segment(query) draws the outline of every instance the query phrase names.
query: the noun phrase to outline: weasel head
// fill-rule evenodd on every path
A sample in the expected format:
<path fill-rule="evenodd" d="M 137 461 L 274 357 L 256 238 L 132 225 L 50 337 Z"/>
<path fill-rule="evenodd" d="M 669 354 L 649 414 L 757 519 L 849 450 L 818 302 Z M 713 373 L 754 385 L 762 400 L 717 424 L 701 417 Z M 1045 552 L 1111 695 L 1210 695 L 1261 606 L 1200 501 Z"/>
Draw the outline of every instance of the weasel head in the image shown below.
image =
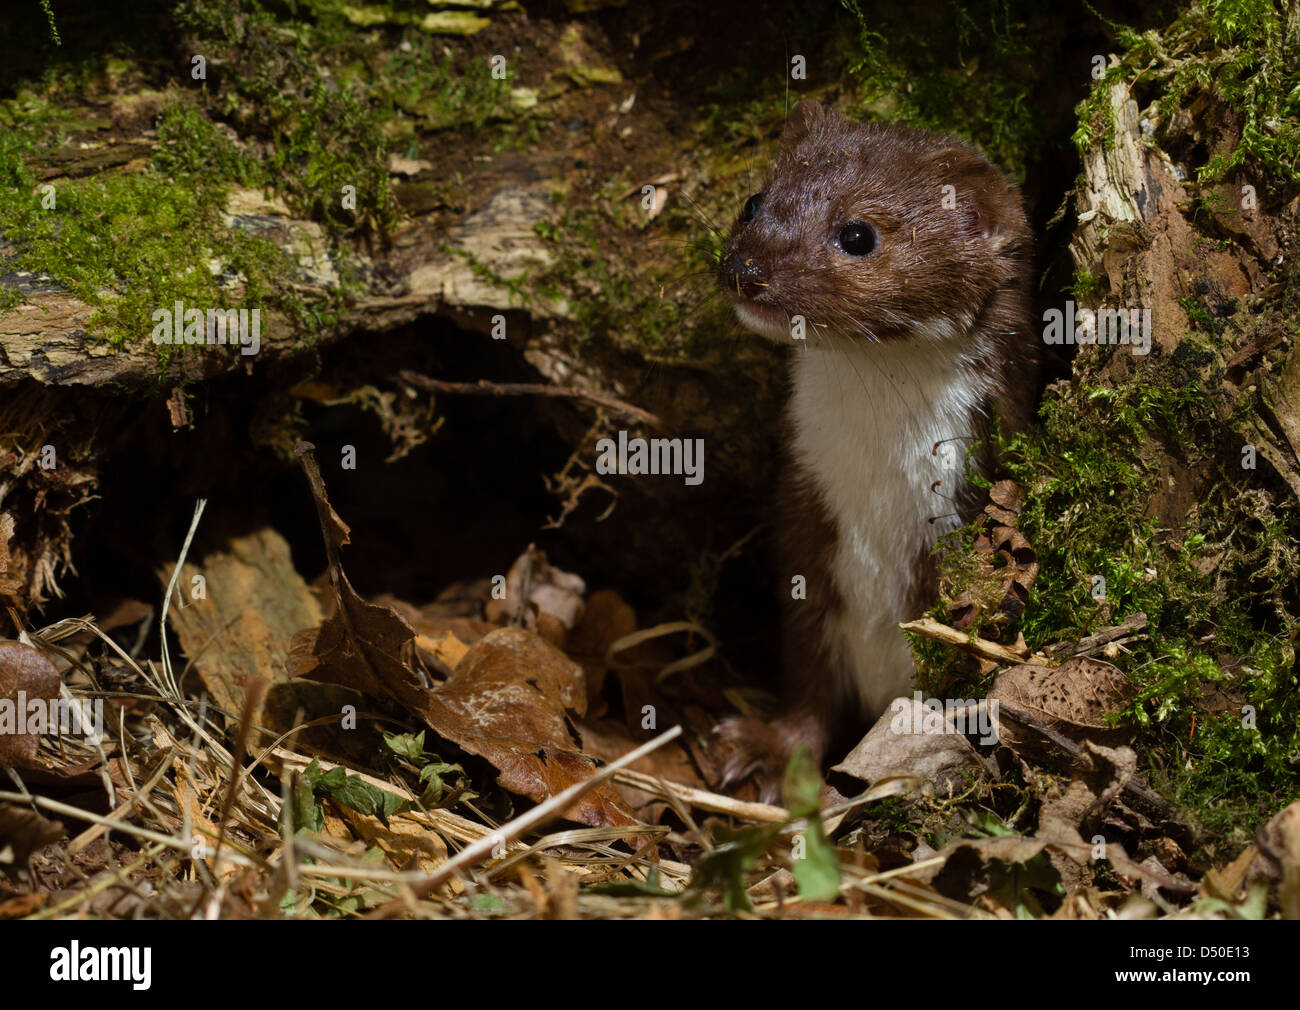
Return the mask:
<path fill-rule="evenodd" d="M 719 263 L 719 282 L 745 328 L 783 343 L 798 335 L 795 317 L 803 318 L 803 334 L 813 343 L 831 335 L 871 341 L 896 339 L 919 333 L 947 339 L 967 334 L 996 290 L 1028 283 L 1030 231 L 1017 188 L 994 166 L 960 141 L 901 126 L 852 123 L 808 100 L 792 109 L 765 187 L 744 202 Z"/>

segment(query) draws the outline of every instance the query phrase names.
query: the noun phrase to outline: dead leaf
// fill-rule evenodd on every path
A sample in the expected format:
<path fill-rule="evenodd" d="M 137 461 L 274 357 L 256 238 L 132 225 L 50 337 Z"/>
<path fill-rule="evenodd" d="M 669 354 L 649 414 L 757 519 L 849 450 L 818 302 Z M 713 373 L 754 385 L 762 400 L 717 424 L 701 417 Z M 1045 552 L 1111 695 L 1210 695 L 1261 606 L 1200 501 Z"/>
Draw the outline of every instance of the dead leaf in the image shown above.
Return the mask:
<path fill-rule="evenodd" d="M 22 576 L 22 564 L 11 556 L 8 545 L 15 533 L 15 521 L 10 513 L 0 513 L 0 600 L 8 600 L 15 604 L 20 604 L 22 600 L 24 582 Z"/>
<path fill-rule="evenodd" d="M 1218 898 L 1232 904 L 1238 904 L 1245 896 L 1244 886 L 1247 876 L 1258 856 L 1258 848 L 1253 845 L 1246 847 L 1233 862 L 1223 867 L 1209 869 L 1202 880 L 1199 892 L 1200 897 Z"/>
<path fill-rule="evenodd" d="M 408 623 L 419 635 L 437 641 L 450 632 L 466 646 L 473 644 L 497 626 L 481 619 L 461 612 L 470 601 L 457 601 L 453 603 L 436 602 L 418 608 L 391 594 L 380 594 L 371 598 L 372 603 L 392 609 Z M 471 608 L 481 615 L 482 605 L 474 601 Z"/>
<path fill-rule="evenodd" d="M 429 692 L 421 713 L 437 734 L 490 761 L 500 771 L 499 784 L 538 802 L 595 773 L 594 761 L 576 749 L 565 714 L 568 709 L 582 716 L 586 710 L 585 682 L 581 667 L 534 633 L 519 628 L 498 628 L 472 647 L 443 685 Z M 605 783 L 579 800 L 568 816 L 593 826 L 629 825 L 636 822 L 612 786 Z"/>
<path fill-rule="evenodd" d="M 1257 845 L 1259 849 L 1259 858 L 1255 864 L 1259 875 L 1267 876 L 1277 884 L 1279 901 L 1285 919 L 1300 920 L 1300 799 L 1288 805 L 1257 832 Z"/>
<path fill-rule="evenodd" d="M 1055 668 L 1033 665 L 1013 666 L 998 677 L 988 695 L 989 701 L 1030 716 L 1045 727 L 1079 743 L 1088 738 L 1104 745 L 1119 744 L 1131 736 L 1131 730 L 1111 726 L 1104 718 L 1123 710 L 1135 698 L 1136 690 L 1120 670 L 1109 663 L 1085 657 L 1071 657 Z M 1042 737 L 1016 724 L 1013 719 L 1002 719 L 999 728 L 1001 742 L 1022 754 L 1041 754 L 1049 747 Z"/>
<path fill-rule="evenodd" d="M 947 793 L 964 782 L 965 770 L 984 767 L 984 761 L 965 736 L 950 726 L 942 716 L 915 699 L 901 698 L 895 700 L 852 751 L 832 771 L 850 776 L 866 784 L 897 776 L 914 776 L 933 782 L 940 793 Z"/>
<path fill-rule="evenodd" d="M 339 809 L 342 816 L 363 841 L 382 850 L 389 864 L 397 870 L 417 870 L 430 875 L 445 862 L 448 856 L 447 846 L 441 837 L 411 815 L 401 813 L 390 815 L 387 826 L 377 817 L 340 805 Z M 453 877 L 439 888 L 439 893 L 449 895 L 461 892 L 465 885 L 459 877 Z"/>
<path fill-rule="evenodd" d="M 65 833 L 62 823 L 48 820 L 35 811 L 7 803 L 0 803 L 0 873 L 12 877 L 23 877 L 27 875 L 31 857 L 45 847 L 64 837 Z"/>
<path fill-rule="evenodd" d="M 415 632 L 394 610 L 366 602 L 351 586 L 340 563 L 339 549 L 349 542 L 349 529 L 331 506 L 310 443 L 299 443 L 296 451 L 311 489 L 327 554 L 329 579 L 335 610 L 319 627 L 295 633 L 286 665 L 291 677 L 306 676 L 355 688 L 374 697 L 390 696 L 411 709 L 418 709 L 425 689 L 413 667 Z"/>
<path fill-rule="evenodd" d="M 29 645 L 7 640 L 0 642 L 0 764 L 24 769 L 42 767 L 37 758 L 40 736 L 38 732 L 19 732 L 19 728 L 26 728 L 33 713 L 32 703 L 37 701 L 41 726 L 45 726 L 48 716 L 53 714 L 44 703 L 59 698 L 61 677 L 46 655 Z"/>
<path fill-rule="evenodd" d="M 242 712 L 248 685 L 268 675 L 276 685 L 288 681 L 285 667 L 293 636 L 302 628 L 321 623 L 321 609 L 305 582 L 294 568 L 288 542 L 270 527 L 230 539 L 221 547 L 182 567 L 179 584 L 182 606 L 174 604 L 168 619 L 188 657 L 192 659 L 206 689 L 220 708 L 232 713 Z M 203 595 L 196 599 L 192 595 L 196 577 L 202 577 Z M 164 587 L 171 578 L 171 567 L 157 572 Z M 263 722 L 260 710 L 253 721 Z"/>
<path fill-rule="evenodd" d="M 499 770 L 498 782 L 505 788 L 540 802 L 594 773 L 595 763 L 577 750 L 567 722 L 566 709 L 581 715 L 586 712 L 586 687 L 581 668 L 533 632 L 518 628 L 497 629 L 473 645 L 438 688 L 425 687 L 414 667 L 415 631 L 394 610 L 365 602 L 350 585 L 340 563 L 338 549 L 349 540 L 347 527 L 330 506 L 310 445 L 302 443 L 297 450 L 316 503 L 329 563 L 329 575 L 338 610 L 319 627 L 296 635 L 289 662 L 291 674 L 348 685 L 376 697 L 388 696 L 423 719 L 436 733 L 470 753 L 484 757 Z M 588 792 L 567 813 L 571 818 L 593 826 L 623 826 L 637 823 L 612 786 L 607 782 Z"/>
<path fill-rule="evenodd" d="M 219 832 L 217 824 L 208 817 L 205 805 L 201 800 L 195 785 L 190 776 L 189 764 L 183 759 L 178 757 L 173 759 L 173 769 L 174 781 L 171 786 L 178 808 L 187 815 L 195 846 L 192 858 L 204 860 L 210 870 L 219 869 L 221 879 L 228 879 L 236 875 L 240 868 L 235 864 L 223 860 L 218 868 L 214 864 L 217 840 Z"/>
<path fill-rule="evenodd" d="M 972 546 L 981 572 L 956 594 L 952 593 L 953 586 L 941 586 L 944 596 L 952 595 L 948 613 L 953 627 L 964 630 L 979 621 L 984 627 L 983 636 L 999 641 L 1002 631 L 1020 616 L 1028 602 L 1030 590 L 1039 570 L 1036 552 L 1018 528 L 1019 512 L 1027 495 L 1023 489 L 1010 480 L 1002 480 L 992 487 Z"/>
<path fill-rule="evenodd" d="M 569 632 L 581 617 L 584 609 L 585 582 L 578 576 L 555 567 L 548 562 L 546 554 L 530 545 L 513 564 L 506 576 L 503 596 L 494 595 L 484 610 L 489 622 L 522 626 L 536 631 L 553 644 L 562 647 Z"/>
<path fill-rule="evenodd" d="M 1092 848 L 1091 844 L 1065 839 L 1051 840 L 1010 835 L 964 840 L 952 842 L 937 854 L 944 858 L 944 863 L 919 869 L 909 877 L 927 883 L 934 882 L 938 889 L 950 896 L 969 899 L 973 893 L 969 888 L 972 879 L 970 857 L 974 856 L 980 864 L 995 860 L 1005 863 L 1027 863 L 1049 847 L 1072 858 L 1089 859 Z M 1193 893 L 1197 888 L 1188 881 L 1176 878 L 1155 867 L 1144 866 L 1133 861 L 1118 843 L 1112 842 L 1106 846 L 1106 857 L 1117 873 L 1137 881 L 1144 881 L 1179 894 Z"/>
<path fill-rule="evenodd" d="M 357 594 L 340 570 L 337 584 L 338 610 L 317 628 L 305 629 L 295 634 L 286 664 L 291 677 L 305 676 L 354 688 L 373 697 L 391 696 L 410 709 L 419 708 L 425 689 L 411 664 L 414 657 L 414 631 L 394 610 L 369 603 Z"/>
<path fill-rule="evenodd" d="M 1069 846 L 1068 850 L 1049 850 L 1049 857 L 1060 875 L 1067 893 L 1092 882 L 1090 845 L 1099 834 L 1105 840 L 1106 834 L 1101 831 L 1100 820 L 1135 773 L 1137 762 L 1136 753 L 1128 746 L 1109 750 L 1086 741 L 1080 755 L 1083 761 L 1067 785 L 1052 785 L 1043 798 L 1035 837 Z"/>
<path fill-rule="evenodd" d="M 589 597 L 585 612 L 569 636 L 565 651 L 582 666 L 586 676 L 589 705 L 594 716 L 604 715 L 605 706 L 603 687 L 610 666 L 606 658 L 613 643 L 637 630 L 636 611 L 614 590 L 599 590 Z"/>
<path fill-rule="evenodd" d="M 46 905 L 51 897 L 50 891 L 40 891 L 23 895 L 19 895 L 0 902 L 0 920 L 20 919 L 33 914 Z"/>
<path fill-rule="evenodd" d="M 635 737 L 619 722 L 611 718 L 597 721 L 584 720 L 577 723 L 584 753 L 606 762 L 616 760 L 646 741 L 644 737 Z M 662 778 L 672 783 L 705 790 L 708 785 L 700 776 L 688 752 L 679 740 L 658 749 L 631 765 L 629 769 Z M 658 795 L 620 782 L 616 788 L 643 823 L 657 823 L 663 812 L 672 807 Z"/>

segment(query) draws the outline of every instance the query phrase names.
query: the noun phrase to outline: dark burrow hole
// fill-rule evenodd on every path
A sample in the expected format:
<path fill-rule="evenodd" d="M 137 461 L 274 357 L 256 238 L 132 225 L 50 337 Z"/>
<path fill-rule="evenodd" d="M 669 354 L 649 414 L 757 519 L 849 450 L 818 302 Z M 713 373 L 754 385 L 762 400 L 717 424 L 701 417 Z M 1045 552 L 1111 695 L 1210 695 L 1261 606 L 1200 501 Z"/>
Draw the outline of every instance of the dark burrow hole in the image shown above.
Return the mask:
<path fill-rule="evenodd" d="M 503 397 L 440 394 L 435 401 L 442 428 L 403 458 L 386 463 L 394 448 L 375 414 L 353 405 L 329 406 L 301 401 L 302 436 L 313 444 L 331 502 L 352 532 L 341 558 L 348 578 L 363 596 L 390 593 L 418 607 L 454 583 L 504 574 L 531 542 L 546 552 L 551 563 L 582 576 L 590 591 L 612 587 L 637 610 L 640 626 L 683 618 L 694 565 L 705 551 L 720 552 L 761 522 L 764 494 L 709 471 L 700 489 L 685 489 L 679 477 L 608 478 L 622 493 L 611 517 L 598 523 L 609 496 L 593 491 L 557 531 L 542 528 L 561 508 L 542 478 L 561 470 L 572 449 L 559 432 L 587 429 L 588 414 L 568 402 L 525 395 Z M 139 399 L 101 460 L 99 496 L 73 514 L 73 557 L 77 572 L 59 580 L 67 596 L 47 605 L 42 620 L 91 613 L 102 617 L 117 598 L 136 598 L 158 607 L 164 588 L 157 572 L 172 571 L 199 497 L 209 500 L 189 560 L 269 523 L 289 544 L 296 570 L 310 582 L 324 572 L 326 561 L 316 511 L 300 466 L 253 442 L 252 429 L 287 408 L 291 384 L 314 371 L 306 361 L 213 380 L 192 387 L 193 429 L 172 431 L 163 398 Z M 510 346 L 433 317 L 389 334 L 357 334 L 320 352 L 319 380 L 345 391 L 369 384 L 384 392 L 399 389 L 396 377 L 404 368 L 444 380 L 539 384 L 546 381 Z M 778 609 L 763 537 L 721 569 L 710 624 L 722 640 L 723 665 L 748 680 L 775 679 Z M 641 480 L 677 482 L 645 494 L 637 485 Z M 343 469 L 343 448 L 355 447 L 356 469 Z"/>

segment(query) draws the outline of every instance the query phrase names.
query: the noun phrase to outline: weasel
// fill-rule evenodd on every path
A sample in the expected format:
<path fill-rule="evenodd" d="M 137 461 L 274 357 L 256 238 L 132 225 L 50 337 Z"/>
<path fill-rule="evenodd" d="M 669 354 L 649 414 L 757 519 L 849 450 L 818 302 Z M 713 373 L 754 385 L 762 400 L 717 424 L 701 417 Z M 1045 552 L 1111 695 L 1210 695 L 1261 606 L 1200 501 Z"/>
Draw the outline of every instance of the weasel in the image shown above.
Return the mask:
<path fill-rule="evenodd" d="M 766 187 L 745 201 L 720 260 L 719 280 L 744 328 L 791 347 L 791 390 L 785 414 L 784 465 L 780 483 L 778 553 L 782 570 L 784 711 L 772 721 L 736 717 L 720 726 L 733 748 L 724 772 L 729 782 L 754 774 L 766 798 L 775 797 L 788 756 L 802 743 L 819 763 L 839 733 L 864 730 L 898 696 L 911 694 L 913 655 L 897 623 L 920 616 L 938 591 L 931 553 L 939 538 L 973 516 L 981 497 L 966 479 L 966 449 L 986 439 L 988 418 L 996 412 L 1004 432 L 1017 430 L 1030 418 L 1038 344 L 1030 328 L 1031 233 L 1018 189 L 1001 171 L 960 141 L 901 126 L 854 123 L 805 100 L 791 110 Z M 988 448 L 978 449 L 975 464 L 987 473 L 995 462 Z"/>

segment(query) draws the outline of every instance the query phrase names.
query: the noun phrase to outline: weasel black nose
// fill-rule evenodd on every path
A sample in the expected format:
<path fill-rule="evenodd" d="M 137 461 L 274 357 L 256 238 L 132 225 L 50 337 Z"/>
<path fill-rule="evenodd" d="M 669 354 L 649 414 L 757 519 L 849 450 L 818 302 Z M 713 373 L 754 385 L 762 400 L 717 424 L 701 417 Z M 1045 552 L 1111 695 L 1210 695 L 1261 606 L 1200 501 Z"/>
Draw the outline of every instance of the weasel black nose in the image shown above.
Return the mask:
<path fill-rule="evenodd" d="M 764 269 L 751 259 L 734 254 L 723 261 L 719 269 L 721 284 L 726 289 L 751 298 L 756 296 L 768 287 L 768 279 Z"/>

